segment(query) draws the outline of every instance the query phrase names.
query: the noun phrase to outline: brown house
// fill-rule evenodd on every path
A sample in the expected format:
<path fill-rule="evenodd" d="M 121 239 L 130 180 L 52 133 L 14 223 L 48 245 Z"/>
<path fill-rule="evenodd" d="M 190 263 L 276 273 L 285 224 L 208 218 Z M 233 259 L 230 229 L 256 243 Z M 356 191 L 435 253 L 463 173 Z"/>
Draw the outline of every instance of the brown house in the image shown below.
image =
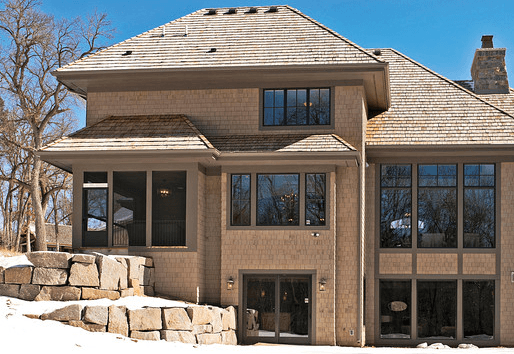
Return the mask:
<path fill-rule="evenodd" d="M 493 48 L 490 36 L 484 36 L 484 47 L 476 51 L 471 81 L 453 82 L 392 49 L 365 50 L 290 6 L 203 9 L 56 70 L 55 77 L 87 100 L 87 127 L 40 150 L 41 158 L 74 174 L 73 248 L 153 257 L 156 266 L 155 291 L 189 301 L 237 305 L 239 313 L 239 340 L 246 343 L 260 341 L 338 345 L 412 345 L 423 341 L 453 344 L 471 342 L 481 345 L 514 345 L 514 217 L 514 94 L 508 85 L 504 61 L 505 49 Z"/>

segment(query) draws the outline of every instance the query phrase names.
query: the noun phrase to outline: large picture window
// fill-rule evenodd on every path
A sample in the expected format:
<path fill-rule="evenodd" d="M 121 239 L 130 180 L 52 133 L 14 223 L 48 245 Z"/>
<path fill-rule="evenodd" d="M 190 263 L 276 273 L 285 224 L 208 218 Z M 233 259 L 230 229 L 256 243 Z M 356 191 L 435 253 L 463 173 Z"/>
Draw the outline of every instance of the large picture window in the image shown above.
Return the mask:
<path fill-rule="evenodd" d="M 275 226 L 294 225 L 299 225 L 299 174 L 259 174 L 257 177 L 257 225 Z"/>
<path fill-rule="evenodd" d="M 496 241 L 496 222 L 495 217 L 496 201 L 496 173 L 494 164 L 421 164 L 417 165 L 391 164 L 382 164 L 380 170 L 380 248 L 412 248 L 412 230 L 417 228 L 416 248 L 494 248 Z M 411 184 L 413 170 L 417 174 L 417 183 Z M 414 195 L 416 204 L 413 212 L 412 201 Z M 459 179 L 459 169 L 464 175 Z M 461 218 L 459 223 L 459 213 Z"/>
<path fill-rule="evenodd" d="M 293 226 L 314 227 L 327 225 L 327 173 L 321 173 L 235 173 L 230 175 L 230 218 L 229 222 L 231 226 Z"/>
<path fill-rule="evenodd" d="M 330 125 L 330 88 L 302 88 L 300 89 L 270 89 L 264 90 L 263 109 L 264 115 L 263 126 L 287 126 L 310 125 Z"/>

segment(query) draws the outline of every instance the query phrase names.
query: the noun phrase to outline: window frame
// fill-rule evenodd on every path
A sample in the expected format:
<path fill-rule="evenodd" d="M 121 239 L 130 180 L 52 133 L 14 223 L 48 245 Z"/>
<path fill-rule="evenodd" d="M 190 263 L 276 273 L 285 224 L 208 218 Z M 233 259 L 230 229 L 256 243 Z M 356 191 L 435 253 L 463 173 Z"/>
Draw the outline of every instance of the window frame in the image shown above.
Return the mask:
<path fill-rule="evenodd" d="M 335 100 L 335 87 L 331 86 L 296 86 L 281 87 L 261 87 L 259 97 L 259 130 L 267 131 L 268 130 L 301 130 L 324 129 L 332 130 L 335 126 L 334 122 Z M 329 89 L 329 112 L 328 117 L 329 121 L 328 124 L 304 124 L 298 125 L 294 124 L 286 125 L 265 125 L 265 91 L 272 90 L 274 91 L 279 90 L 284 90 L 284 98 L 287 94 L 286 90 L 301 90 L 303 89 L 308 90 L 309 94 L 311 90 Z M 284 103 L 284 115 L 287 109 L 287 103 Z"/>
<path fill-rule="evenodd" d="M 146 237 L 145 244 L 140 246 L 136 245 L 121 246 L 126 247 L 131 251 L 138 251 L 181 252 L 196 251 L 198 240 L 198 216 L 201 211 L 201 207 L 198 203 L 199 187 L 201 171 L 197 163 L 182 163 L 174 164 L 172 168 L 167 164 L 148 164 L 116 163 L 114 160 L 112 163 L 105 162 L 95 165 L 94 169 L 87 165 L 77 167 L 74 176 L 81 176 L 74 179 L 74 210 L 80 210 L 80 213 L 75 213 L 73 220 L 74 224 L 79 225 L 76 230 L 74 226 L 74 233 L 80 229 L 80 233 L 73 237 L 73 244 L 75 248 L 88 247 L 95 248 L 98 246 L 88 246 L 83 243 L 83 223 L 82 219 L 83 209 L 83 186 L 84 173 L 91 172 L 106 172 L 108 177 L 107 179 L 108 191 L 108 217 L 111 219 L 113 207 L 113 172 L 146 172 Z M 157 246 L 152 244 L 152 171 L 186 172 L 186 219 L 185 246 Z M 109 220 L 107 227 L 108 238 L 106 248 L 120 247 L 113 244 L 112 220 Z"/>
<path fill-rule="evenodd" d="M 298 230 L 300 229 L 313 231 L 316 230 L 326 230 L 330 229 L 330 205 L 331 187 L 330 189 L 331 174 L 335 170 L 331 167 L 326 167 L 302 169 L 290 168 L 286 167 L 282 168 L 273 168 L 265 167 L 261 168 L 252 166 L 247 168 L 224 168 L 222 172 L 226 174 L 226 214 L 226 228 L 236 230 Z M 264 175 L 268 174 L 277 175 L 298 174 L 299 178 L 298 190 L 299 194 L 298 206 L 299 210 L 299 220 L 298 225 L 257 225 L 257 175 Z M 306 225 L 305 221 L 306 213 L 306 174 L 325 174 L 325 225 Z M 250 203 L 250 225 L 234 225 L 231 223 L 232 215 L 232 175 L 250 175 L 251 184 L 250 189 L 251 202 Z"/>
<path fill-rule="evenodd" d="M 381 240 L 381 231 L 380 226 L 382 222 L 381 215 L 382 191 L 386 187 L 382 187 L 381 178 L 381 170 L 383 165 L 410 165 L 412 174 L 411 187 L 403 187 L 411 190 L 411 223 L 412 227 L 411 234 L 411 247 L 402 247 L 401 249 L 412 252 L 418 250 L 446 250 L 454 252 L 465 250 L 496 250 L 499 243 L 499 238 L 498 209 L 500 204 L 499 197 L 499 189 L 500 173 L 499 164 L 495 162 L 480 162 L 472 163 L 466 162 L 444 161 L 411 163 L 407 162 L 381 163 L 377 164 L 376 188 L 377 226 L 376 228 L 377 240 L 380 250 L 385 250 L 400 249 L 393 247 L 383 247 Z M 456 195 L 457 203 L 456 207 L 457 219 L 457 226 L 456 247 L 420 247 L 418 240 L 419 228 L 419 212 L 418 208 L 419 204 L 419 190 L 422 188 L 440 188 L 438 187 L 419 187 L 419 181 L 418 170 L 421 165 L 457 165 L 457 176 Z M 467 188 L 494 188 L 494 218 L 494 247 L 464 247 L 464 193 Z M 464 167 L 467 165 L 494 165 L 494 187 L 466 187 L 464 184 Z"/>

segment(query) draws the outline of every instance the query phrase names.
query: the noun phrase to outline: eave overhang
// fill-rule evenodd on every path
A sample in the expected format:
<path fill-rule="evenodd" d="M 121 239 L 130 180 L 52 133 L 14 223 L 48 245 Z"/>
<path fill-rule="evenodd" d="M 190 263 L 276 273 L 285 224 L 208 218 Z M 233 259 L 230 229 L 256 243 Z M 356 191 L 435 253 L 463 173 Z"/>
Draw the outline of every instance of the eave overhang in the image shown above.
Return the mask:
<path fill-rule="evenodd" d="M 171 151 L 167 150 L 123 151 L 70 151 L 64 152 L 42 151 L 37 152 L 42 160 L 66 171 L 72 173 L 74 164 L 97 166 L 100 160 L 102 164 L 142 163 L 147 164 L 178 163 L 197 162 L 206 166 L 252 165 L 261 162 L 267 165 L 325 165 L 329 164 L 338 166 L 353 167 L 358 166 L 360 159 L 359 151 L 337 152 L 319 152 L 315 153 L 297 152 L 225 152 L 221 153 L 217 150 L 205 151 Z"/>
<path fill-rule="evenodd" d="M 366 146 L 366 152 L 367 162 L 372 163 L 411 162 L 415 161 L 417 162 L 428 161 L 436 159 L 458 159 L 464 162 L 468 161 L 471 162 L 475 161 L 514 162 L 514 144 L 480 144 L 467 144 L 415 145 L 394 145 Z"/>
<path fill-rule="evenodd" d="M 167 90 L 203 89 L 254 88 L 285 87 L 317 87 L 359 85 L 364 87 L 368 108 L 374 110 L 387 110 L 390 106 L 389 72 L 388 63 L 360 64 L 281 65 L 255 66 L 195 67 L 181 68 L 183 67 L 152 69 L 138 69 L 100 70 L 57 70 L 52 73 L 57 79 L 72 91 L 85 98 L 89 92 L 96 92 L 144 91 Z"/>

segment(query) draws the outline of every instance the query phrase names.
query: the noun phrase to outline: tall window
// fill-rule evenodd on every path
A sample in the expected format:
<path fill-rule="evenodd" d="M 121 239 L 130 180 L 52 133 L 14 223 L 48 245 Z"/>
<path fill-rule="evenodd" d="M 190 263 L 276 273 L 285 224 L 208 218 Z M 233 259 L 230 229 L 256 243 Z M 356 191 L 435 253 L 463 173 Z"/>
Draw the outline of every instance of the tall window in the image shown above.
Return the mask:
<path fill-rule="evenodd" d="M 82 246 L 107 246 L 108 242 L 107 226 L 108 220 L 107 216 L 108 204 L 108 193 L 107 172 L 84 172 L 83 197 L 83 220 L 82 224 L 83 230 L 83 235 Z"/>
<path fill-rule="evenodd" d="M 299 174 L 257 174 L 257 225 L 277 226 L 292 225 L 299 225 Z"/>
<path fill-rule="evenodd" d="M 305 208 L 305 224 L 314 226 L 321 225 L 325 225 L 325 203 L 326 175 L 322 173 L 320 174 L 306 174 L 306 190 L 305 197 L 306 201 Z"/>
<path fill-rule="evenodd" d="M 113 223 L 112 234 L 114 246 L 145 246 L 146 242 L 146 172 L 113 172 L 113 213 L 112 217 Z"/>
<path fill-rule="evenodd" d="M 463 306 L 464 338 L 469 339 L 486 340 L 493 339 L 494 334 L 495 290 L 495 281 L 463 281 Z"/>
<path fill-rule="evenodd" d="M 411 338 L 411 281 L 380 281 L 380 337 L 390 339 Z"/>
<path fill-rule="evenodd" d="M 457 165 L 441 165 L 418 165 L 418 247 L 457 247 Z"/>
<path fill-rule="evenodd" d="M 154 171 L 152 174 L 152 185 L 153 189 L 152 202 L 152 246 L 186 246 L 186 172 L 182 171 Z"/>
<path fill-rule="evenodd" d="M 381 207 L 380 240 L 381 246 L 386 248 L 395 247 L 411 248 L 412 240 L 411 215 L 412 213 L 411 206 L 411 165 L 381 165 Z"/>
<path fill-rule="evenodd" d="M 466 164 L 464 167 L 464 247 L 473 247 L 488 248 L 495 247 L 495 164 Z"/>
<path fill-rule="evenodd" d="M 456 335 L 457 294 L 457 281 L 425 281 L 419 280 L 417 283 L 417 308 L 418 316 L 417 321 L 419 338 L 438 337 L 449 339 L 454 339 Z"/>
<path fill-rule="evenodd" d="M 399 165 L 382 164 L 380 168 L 380 185 L 381 189 L 380 204 L 380 244 L 382 248 L 392 248 L 396 247 L 411 248 L 411 235 L 414 225 L 417 230 L 416 247 L 421 248 L 456 248 L 459 244 L 458 239 L 462 239 L 459 247 L 472 248 L 494 248 L 495 246 L 496 173 L 494 164 L 425 164 L 413 165 L 417 175 L 417 183 L 411 184 L 411 165 Z M 418 197 L 414 213 L 412 207 L 412 195 Z M 463 172 L 463 178 L 458 178 L 459 167 Z M 463 221 L 458 221 L 459 212 Z M 459 203 L 458 195 L 463 195 Z"/>
<path fill-rule="evenodd" d="M 330 88 L 303 88 L 301 89 L 284 89 L 264 90 L 264 126 L 308 125 L 330 125 Z"/>
<path fill-rule="evenodd" d="M 249 174 L 232 174 L 231 187 L 232 190 L 231 197 L 232 206 L 231 211 L 231 225 L 238 226 L 248 226 L 251 222 L 250 208 L 251 178 Z"/>

